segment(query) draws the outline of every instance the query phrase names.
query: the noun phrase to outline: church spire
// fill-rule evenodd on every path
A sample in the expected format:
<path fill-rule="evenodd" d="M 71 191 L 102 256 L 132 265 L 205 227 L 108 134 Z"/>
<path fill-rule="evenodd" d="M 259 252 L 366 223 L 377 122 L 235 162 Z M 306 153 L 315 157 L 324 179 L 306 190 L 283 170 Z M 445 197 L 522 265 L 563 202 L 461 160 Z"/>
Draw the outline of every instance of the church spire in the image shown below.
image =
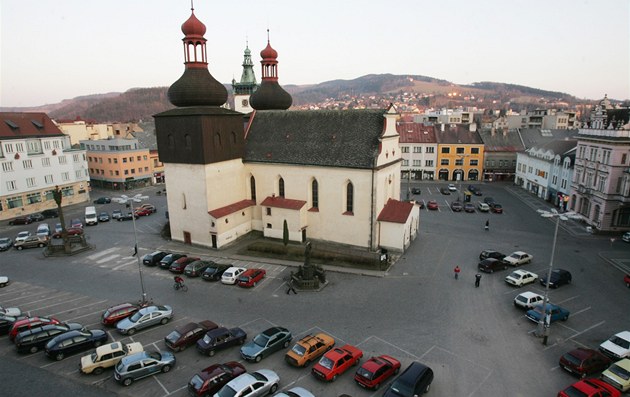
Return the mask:
<path fill-rule="evenodd" d="M 272 48 L 270 44 L 269 33 L 269 29 L 267 29 L 268 41 L 266 48 L 261 51 L 262 79 L 261 85 L 251 97 L 251 106 L 257 110 L 286 110 L 292 105 L 292 99 L 289 93 L 284 90 L 278 83 L 278 63 L 277 59 L 278 55 L 277 51 Z"/>

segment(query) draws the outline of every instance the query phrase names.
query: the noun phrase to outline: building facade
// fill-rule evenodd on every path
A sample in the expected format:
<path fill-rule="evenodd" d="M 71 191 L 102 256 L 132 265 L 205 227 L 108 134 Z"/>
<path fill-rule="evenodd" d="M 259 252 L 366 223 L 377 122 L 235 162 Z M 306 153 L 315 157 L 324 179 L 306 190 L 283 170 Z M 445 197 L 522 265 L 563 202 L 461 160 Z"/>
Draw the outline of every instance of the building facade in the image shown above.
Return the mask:
<path fill-rule="evenodd" d="M 474 124 L 464 126 L 460 125 L 441 125 L 435 126 L 438 145 L 437 170 L 437 179 L 447 181 L 479 181 L 483 173 L 484 146 Z"/>
<path fill-rule="evenodd" d="M 400 148 L 402 160 L 401 171 L 401 178 L 407 180 L 435 180 L 436 170 L 438 146 L 433 125 L 426 125 L 422 123 L 408 122 L 397 122 L 397 130 L 400 137 Z"/>

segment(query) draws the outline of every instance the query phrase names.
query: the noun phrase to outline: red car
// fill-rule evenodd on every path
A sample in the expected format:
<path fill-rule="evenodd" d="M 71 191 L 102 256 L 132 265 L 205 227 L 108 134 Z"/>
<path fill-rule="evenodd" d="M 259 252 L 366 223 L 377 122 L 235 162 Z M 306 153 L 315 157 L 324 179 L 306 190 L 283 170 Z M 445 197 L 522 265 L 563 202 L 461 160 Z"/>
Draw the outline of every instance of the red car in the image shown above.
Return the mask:
<path fill-rule="evenodd" d="M 183 257 L 179 259 L 178 259 L 170 265 L 169 270 L 171 272 L 180 274 L 184 272 L 186 266 L 192 262 L 200 260 L 200 258 L 190 257 Z"/>
<path fill-rule="evenodd" d="M 82 228 L 71 227 L 66 229 L 68 236 L 80 235 L 84 232 Z M 62 237 L 62 233 L 61 232 L 57 232 L 52 235 L 53 238 L 58 239 Z"/>
<path fill-rule="evenodd" d="M 248 269 L 240 275 L 237 279 L 237 284 L 241 287 L 255 287 L 259 281 L 265 277 L 266 273 L 265 269 Z"/>
<path fill-rule="evenodd" d="M 14 323 L 9 332 L 9 337 L 12 342 L 19 332 L 44 325 L 51 324 L 60 324 L 60 321 L 54 318 L 40 317 L 31 317 L 19 320 Z"/>
<path fill-rule="evenodd" d="M 630 274 L 626 274 L 624 277 L 624 282 L 627 287 L 630 288 Z"/>
<path fill-rule="evenodd" d="M 214 395 L 227 383 L 238 376 L 246 372 L 245 368 L 240 363 L 232 361 L 222 364 L 214 364 L 204 369 L 199 373 L 193 376 L 188 383 L 189 394 L 195 396 L 201 397 Z"/>
<path fill-rule="evenodd" d="M 355 381 L 362 387 L 375 390 L 389 378 L 399 372 L 401 365 L 399 361 L 392 357 L 387 355 L 382 355 L 377 357 L 372 357 L 357 370 L 355 376 Z"/>
<path fill-rule="evenodd" d="M 332 349 L 327 352 L 312 369 L 312 374 L 318 379 L 326 381 L 335 381 L 339 375 L 343 374 L 346 371 L 352 366 L 358 364 L 360 360 L 363 356 L 363 352 L 355 347 L 347 344 L 341 347 Z"/>
<path fill-rule="evenodd" d="M 165 343 L 172 351 L 180 351 L 184 350 L 189 346 L 195 343 L 200 339 L 209 331 L 218 328 L 217 324 L 209 320 L 205 320 L 198 323 L 191 322 L 177 328 L 165 337 Z"/>
<path fill-rule="evenodd" d="M 598 379 L 590 378 L 588 379 L 580 380 L 557 394 L 558 397 L 570 397 L 574 396 L 595 397 L 601 397 L 605 396 L 610 397 L 621 397 L 621 392 L 613 387 L 613 386 Z"/>
<path fill-rule="evenodd" d="M 596 350 L 584 348 L 578 348 L 564 354 L 559 361 L 559 366 L 569 372 L 583 378 L 589 375 L 601 372 L 609 367 L 612 362 L 613 361 Z"/>
<path fill-rule="evenodd" d="M 152 214 L 153 212 L 148 208 L 138 208 L 136 209 L 135 210 L 135 214 L 137 217 L 144 216 L 148 216 Z"/>
<path fill-rule="evenodd" d="M 102 324 L 108 326 L 114 326 L 119 321 L 132 315 L 137 312 L 141 306 L 130 303 L 121 303 L 123 304 L 116 305 L 109 308 L 103 313 L 101 321 Z"/>
<path fill-rule="evenodd" d="M 437 201 L 433 200 L 429 200 L 427 204 L 427 208 L 430 210 L 438 210 L 438 205 Z"/>

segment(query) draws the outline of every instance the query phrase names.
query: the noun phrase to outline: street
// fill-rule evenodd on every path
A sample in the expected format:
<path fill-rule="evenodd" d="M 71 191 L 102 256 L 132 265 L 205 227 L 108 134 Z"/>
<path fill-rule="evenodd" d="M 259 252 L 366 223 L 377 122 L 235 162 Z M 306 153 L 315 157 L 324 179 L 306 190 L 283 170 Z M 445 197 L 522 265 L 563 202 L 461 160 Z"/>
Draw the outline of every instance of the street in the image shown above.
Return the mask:
<path fill-rule="evenodd" d="M 480 184 L 485 195 L 472 197 L 474 203 L 490 195 L 503 205 L 504 214 L 452 212 L 448 205 L 459 194 L 441 195 L 439 189 L 448 183 L 413 183 L 423 191 L 416 200 L 438 200 L 438 211 L 421 210 L 419 236 L 388 272 L 369 276 L 328 269 L 328 285 L 319 292 L 298 291 L 298 295 L 286 295 L 284 279 L 296 264 L 234 256 L 229 250 L 218 252 L 167 241 L 159 236 L 165 220 L 166 197 L 155 194 L 156 186 L 138 191 L 151 197 L 144 202 L 155 204 L 159 212 L 136 221 L 140 257 L 157 249 L 176 251 L 246 267 L 262 267 L 268 276 L 252 290 L 186 278 L 189 292 L 173 291 L 171 272 L 154 267 L 141 267 L 145 288 L 155 303 L 173 305 L 174 317 L 167 325 L 152 327 L 128 338 L 108 328 L 109 340 L 138 341 L 147 349 L 166 349 L 163 338 L 178 325 L 207 319 L 228 327 L 242 327 L 250 339 L 272 325 L 284 326 L 293 332 L 293 343 L 308 333 L 324 332 L 334 337 L 338 346 L 349 343 L 364 351 L 363 362 L 372 355 L 388 354 L 402 361 L 403 369 L 415 359 L 431 367 L 436 374 L 428 396 L 549 396 L 577 380 L 558 367 L 558 359 L 565 352 L 579 346 L 594 348 L 616 332 L 628 329 L 627 299 L 630 292 L 624 285 L 622 268 L 630 263 L 629 244 L 603 236 L 589 235 L 574 224 L 560 225 L 553 267 L 567 269 L 574 275 L 572 283 L 549 292 L 550 301 L 571 311 L 568 321 L 552 323 L 547 346 L 533 333 L 537 326 L 512 304 L 513 298 L 522 291 L 545 292 L 539 282 L 515 289 L 503 281 L 513 268 L 491 274 L 483 273 L 478 289 L 474 284 L 480 250 L 491 249 L 508 254 L 519 249 L 533 255 L 533 262 L 521 267 L 540 276 L 547 275 L 556 219 L 544 219 L 536 210 L 551 207 L 508 184 Z M 43 257 L 41 249 L 1 251 L 0 275 L 9 276 L 13 283 L 0 290 L 0 305 L 18 307 L 30 314 L 51 315 L 63 321 L 81 322 L 88 328 L 100 328 L 100 314 L 111 305 L 141 298 L 138 259 L 133 257 L 134 233 L 132 222 L 109 222 L 85 228 L 88 240 L 96 249 L 68 257 Z M 83 385 L 97 385 L 104 395 L 163 396 L 187 396 L 186 383 L 195 373 L 212 364 L 234 360 L 242 362 L 249 371 L 268 367 L 279 374 L 281 391 L 300 385 L 318 396 L 333 397 L 344 393 L 354 397 L 382 395 L 382 390 L 374 392 L 360 388 L 353 380 L 354 368 L 333 383 L 321 383 L 310 374 L 310 366 L 299 370 L 284 363 L 284 350 L 256 363 L 244 363 L 236 347 L 221 351 L 214 357 L 201 356 L 193 347 L 177 354 L 177 364 L 171 372 L 143 379 L 126 388 L 116 383 L 111 369 L 98 376 L 81 375 L 78 370 L 79 354 L 54 363 L 41 353 L 20 356 L 6 337 L 2 337 L 0 379 L 14 395 L 37 395 L 37 380 L 63 379 L 54 394 L 67 394 Z M 0 236 L 14 237 L 21 229 L 34 231 L 38 225 L 12 226 L 0 225 Z M 66 219 L 82 216 L 84 206 L 69 207 Z M 114 203 L 97 205 L 97 212 L 125 207 Z M 38 370 L 17 375 L 15 368 L 34 368 Z M 457 281 L 452 274 L 456 264 L 462 269 Z M 111 193 L 93 191 L 92 199 Z M 489 231 L 483 230 L 489 220 Z"/>

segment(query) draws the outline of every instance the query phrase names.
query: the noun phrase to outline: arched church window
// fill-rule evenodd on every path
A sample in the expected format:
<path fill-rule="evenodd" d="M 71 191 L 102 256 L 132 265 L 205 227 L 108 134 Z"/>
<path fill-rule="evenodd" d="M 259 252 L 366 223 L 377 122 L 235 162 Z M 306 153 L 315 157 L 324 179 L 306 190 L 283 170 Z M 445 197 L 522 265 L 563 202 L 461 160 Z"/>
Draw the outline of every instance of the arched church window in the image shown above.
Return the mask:
<path fill-rule="evenodd" d="M 312 207 L 314 208 L 318 208 L 318 183 L 316 179 L 315 178 L 312 182 L 311 190 L 312 198 Z"/>
<path fill-rule="evenodd" d="M 255 203 L 256 201 L 256 186 L 255 179 L 252 175 L 250 178 L 250 187 L 251 201 L 252 199 Z"/>
<path fill-rule="evenodd" d="M 346 212 L 351 213 L 353 212 L 353 199 L 354 193 L 353 184 L 349 181 L 346 187 Z"/>
<path fill-rule="evenodd" d="M 214 144 L 216 148 L 218 148 L 222 146 L 221 137 L 219 133 L 217 132 L 214 137 Z"/>
<path fill-rule="evenodd" d="M 281 197 L 285 197 L 285 188 L 284 179 L 281 177 L 278 182 L 278 186 L 279 196 Z"/>

